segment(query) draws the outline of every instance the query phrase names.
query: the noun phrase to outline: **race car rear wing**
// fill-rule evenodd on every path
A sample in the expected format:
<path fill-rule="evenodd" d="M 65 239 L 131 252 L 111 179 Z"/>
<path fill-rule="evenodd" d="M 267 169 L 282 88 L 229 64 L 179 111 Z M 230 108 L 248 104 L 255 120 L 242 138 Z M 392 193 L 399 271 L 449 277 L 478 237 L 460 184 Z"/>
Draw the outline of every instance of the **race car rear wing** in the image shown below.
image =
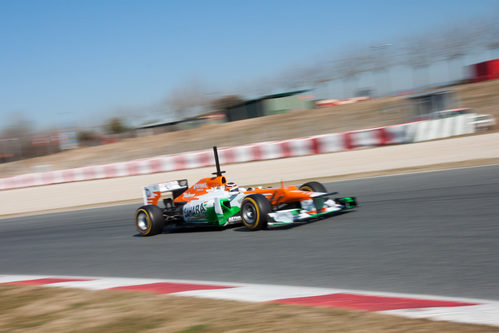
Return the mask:
<path fill-rule="evenodd" d="M 171 192 L 174 198 L 178 196 L 185 191 L 188 187 L 188 182 L 186 178 L 181 180 L 171 181 L 163 183 L 155 184 L 147 186 L 143 188 L 143 197 L 145 205 L 158 205 L 159 200 L 161 196 L 161 193 L 166 193 Z"/>

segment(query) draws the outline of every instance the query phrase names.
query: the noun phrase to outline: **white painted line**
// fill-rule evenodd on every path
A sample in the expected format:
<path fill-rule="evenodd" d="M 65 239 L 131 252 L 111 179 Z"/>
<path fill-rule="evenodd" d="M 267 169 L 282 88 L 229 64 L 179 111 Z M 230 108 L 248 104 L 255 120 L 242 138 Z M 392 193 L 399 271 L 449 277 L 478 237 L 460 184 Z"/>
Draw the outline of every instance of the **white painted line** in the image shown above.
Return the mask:
<path fill-rule="evenodd" d="M 153 283 L 164 282 L 163 280 L 153 279 L 142 279 L 120 278 L 115 278 L 111 279 L 98 279 L 87 281 L 75 281 L 56 283 L 50 284 L 45 286 L 54 287 L 58 287 L 73 288 L 91 290 L 101 290 L 127 286 L 134 285 L 139 285 Z"/>
<path fill-rule="evenodd" d="M 196 290 L 176 293 L 172 295 L 185 296 L 192 296 L 197 297 L 230 300 L 250 302 L 266 302 L 278 299 L 315 296 L 325 295 L 334 293 L 332 289 L 316 288 L 298 287 L 270 285 L 249 285 L 241 287 L 223 289 L 201 290 Z"/>
<path fill-rule="evenodd" d="M 45 278 L 49 278 L 49 276 L 31 275 L 0 275 L 0 284 L 18 281 L 23 281 L 41 279 Z"/>
<path fill-rule="evenodd" d="M 385 314 L 401 316 L 409 318 L 424 318 L 437 321 L 447 321 L 471 324 L 478 324 L 495 326 L 499 326 L 499 303 L 492 303 L 490 304 L 483 304 L 471 306 L 459 307 L 426 308 L 416 309 L 391 310 L 378 312 Z"/>

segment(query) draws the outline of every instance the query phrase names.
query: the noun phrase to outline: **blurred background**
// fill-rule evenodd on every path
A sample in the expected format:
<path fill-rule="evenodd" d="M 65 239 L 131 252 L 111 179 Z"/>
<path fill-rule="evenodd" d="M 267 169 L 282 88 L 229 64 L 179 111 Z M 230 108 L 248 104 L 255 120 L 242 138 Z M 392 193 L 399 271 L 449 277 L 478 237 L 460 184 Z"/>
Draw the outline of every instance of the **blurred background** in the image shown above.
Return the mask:
<path fill-rule="evenodd" d="M 496 0 L 466 1 L 352 1 L 341 3 L 326 1 L 254 1 L 236 4 L 229 1 L 202 2 L 130 1 L 67 1 L 45 0 L 20 1 L 2 0 L 0 4 L 0 171 L 0 177 L 122 161 L 207 148 L 213 145 L 226 146 L 383 126 L 434 117 L 442 111 L 455 109 L 487 116 L 484 129 L 495 130 L 495 123 L 488 121 L 499 115 L 499 4 Z"/>

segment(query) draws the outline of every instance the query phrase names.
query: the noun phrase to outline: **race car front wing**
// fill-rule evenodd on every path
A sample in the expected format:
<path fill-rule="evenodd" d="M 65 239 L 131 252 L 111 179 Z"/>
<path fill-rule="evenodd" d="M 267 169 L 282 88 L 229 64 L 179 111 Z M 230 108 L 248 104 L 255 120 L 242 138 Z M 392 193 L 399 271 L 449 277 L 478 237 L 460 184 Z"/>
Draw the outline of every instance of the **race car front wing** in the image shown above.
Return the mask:
<path fill-rule="evenodd" d="M 357 201 L 355 197 L 347 197 L 323 200 L 326 195 L 314 197 L 313 200 L 305 200 L 301 202 L 301 208 L 283 210 L 279 210 L 268 214 L 269 218 L 268 225 L 282 225 L 308 221 L 308 220 L 325 216 L 337 212 L 354 209 L 357 205 Z"/>

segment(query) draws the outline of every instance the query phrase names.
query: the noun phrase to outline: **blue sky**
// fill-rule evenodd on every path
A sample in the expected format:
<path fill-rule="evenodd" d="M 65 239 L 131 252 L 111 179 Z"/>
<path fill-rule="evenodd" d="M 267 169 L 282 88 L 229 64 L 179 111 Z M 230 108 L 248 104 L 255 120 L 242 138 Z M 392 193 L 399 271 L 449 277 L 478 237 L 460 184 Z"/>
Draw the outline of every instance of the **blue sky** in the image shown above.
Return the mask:
<path fill-rule="evenodd" d="M 370 45 L 394 40 L 454 21 L 486 16 L 499 8 L 499 0 L 377 1 L 258 1 L 187 1 L 119 0 L 0 0 L 0 124 L 0 130 L 15 115 L 22 114 L 39 126 L 86 125 L 95 124 L 123 110 L 133 110 L 147 114 L 148 110 L 167 109 L 163 102 L 171 91 L 190 82 L 201 82 L 207 93 L 215 95 L 223 93 L 243 92 L 245 87 L 257 86 L 259 80 L 276 75 L 286 69 L 340 52 L 346 46 L 356 44 Z"/>

